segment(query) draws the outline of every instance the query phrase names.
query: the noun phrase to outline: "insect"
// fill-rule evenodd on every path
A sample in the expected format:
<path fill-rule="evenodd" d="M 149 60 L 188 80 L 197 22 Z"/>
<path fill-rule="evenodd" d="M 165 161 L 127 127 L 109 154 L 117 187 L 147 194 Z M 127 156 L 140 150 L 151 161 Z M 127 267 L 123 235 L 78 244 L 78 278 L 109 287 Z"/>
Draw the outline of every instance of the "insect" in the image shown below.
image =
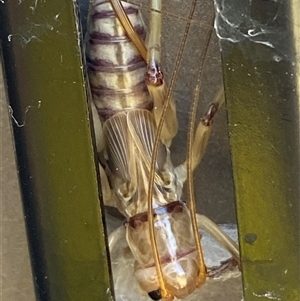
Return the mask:
<path fill-rule="evenodd" d="M 171 143 L 178 130 L 178 123 L 176 115 L 176 104 L 172 96 L 177 70 L 175 69 L 168 87 L 161 69 L 161 21 L 162 1 L 152 0 L 150 12 L 150 31 L 147 33 L 139 8 L 133 4 L 116 0 L 96 0 L 91 4 L 86 52 L 90 85 L 92 94 L 95 131 L 99 156 L 101 180 L 105 205 L 115 206 L 127 219 L 125 225 L 113 232 L 109 239 L 110 250 L 114 249 L 117 241 L 125 235 L 129 247 L 135 259 L 135 276 L 141 288 L 154 300 L 171 300 L 175 298 L 185 298 L 205 282 L 207 275 L 198 229 L 199 224 L 228 249 L 237 262 L 239 258 L 237 245 L 210 220 L 195 213 L 192 172 L 199 164 L 203 156 L 211 130 L 214 116 L 224 99 L 222 88 L 194 131 L 194 126 L 202 72 L 198 73 L 191 114 L 191 119 L 188 134 L 187 160 L 176 167 L 172 164 L 170 149 Z M 187 22 L 183 35 L 176 61 L 179 67 L 190 28 L 191 22 Z M 182 199 L 182 191 L 185 181 L 188 187 L 188 200 Z M 193 16 L 197 2 L 193 0 L 188 18 Z"/>

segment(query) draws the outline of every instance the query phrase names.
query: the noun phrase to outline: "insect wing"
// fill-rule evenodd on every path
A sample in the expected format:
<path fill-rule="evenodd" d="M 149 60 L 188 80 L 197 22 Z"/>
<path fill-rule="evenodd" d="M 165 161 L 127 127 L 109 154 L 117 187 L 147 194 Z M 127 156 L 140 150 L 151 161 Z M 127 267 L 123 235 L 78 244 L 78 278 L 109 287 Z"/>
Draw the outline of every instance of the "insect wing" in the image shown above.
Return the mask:
<path fill-rule="evenodd" d="M 126 199 L 130 199 L 136 190 L 137 189 L 136 162 L 134 155 L 134 145 L 129 131 L 128 130 L 126 113 L 120 113 L 115 115 L 106 121 L 103 128 L 106 141 L 106 150 L 110 159 L 108 163 L 108 167 L 113 177 L 112 184 L 117 192 Z"/>
<path fill-rule="evenodd" d="M 128 113 L 128 126 L 133 139 L 139 153 L 147 169 L 150 173 L 150 163 L 153 150 L 153 146 L 156 133 L 156 126 L 155 121 L 153 115 L 149 111 L 143 110 L 133 110 Z M 159 152 L 158 154 L 157 169 L 160 170 L 162 169 L 163 162 L 166 158 L 166 151 L 164 145 L 160 144 Z M 156 183 L 163 185 L 158 174 L 156 172 L 155 179 Z"/>

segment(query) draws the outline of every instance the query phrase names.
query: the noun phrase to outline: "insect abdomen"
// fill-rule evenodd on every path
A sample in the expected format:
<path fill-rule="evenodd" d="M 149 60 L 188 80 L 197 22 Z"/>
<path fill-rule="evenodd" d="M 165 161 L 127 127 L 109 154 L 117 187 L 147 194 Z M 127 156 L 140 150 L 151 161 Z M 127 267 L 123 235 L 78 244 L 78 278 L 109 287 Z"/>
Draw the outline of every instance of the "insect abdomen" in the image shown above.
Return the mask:
<path fill-rule="evenodd" d="M 146 63 L 140 55 L 126 34 L 121 24 L 117 18 L 109 2 L 102 0 L 94 2 L 90 15 L 89 30 L 87 45 L 87 60 L 89 77 L 92 95 L 99 114 L 104 121 L 116 113 L 127 109 L 142 108 L 151 110 L 153 105 L 148 92 L 145 82 Z M 137 7 L 127 3 L 123 3 L 124 8 L 136 31 L 142 39 L 145 39 L 146 31 L 141 15 Z"/>

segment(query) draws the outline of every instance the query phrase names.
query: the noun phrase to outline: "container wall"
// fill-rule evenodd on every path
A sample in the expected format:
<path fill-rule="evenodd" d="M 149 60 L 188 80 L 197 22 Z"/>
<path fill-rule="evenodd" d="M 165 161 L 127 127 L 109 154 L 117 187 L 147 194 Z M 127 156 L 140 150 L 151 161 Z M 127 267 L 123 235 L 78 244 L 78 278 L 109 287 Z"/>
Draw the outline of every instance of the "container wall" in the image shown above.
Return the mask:
<path fill-rule="evenodd" d="M 217 33 L 221 40 L 224 77 L 226 95 L 235 190 L 245 298 L 246 301 L 268 299 L 293 301 L 300 299 L 300 266 L 299 181 L 300 177 L 299 118 L 300 49 L 299 42 L 299 1 L 276 1 L 272 2 L 250 1 L 215 1 L 218 11 L 216 22 Z"/>
<path fill-rule="evenodd" d="M 1 2 L 1 36 L 5 85 L 14 137 L 18 172 L 29 245 L 35 290 L 38 300 L 111 300 L 112 296 L 110 269 L 106 244 L 106 230 L 103 224 L 103 209 L 100 202 L 101 190 L 98 179 L 98 170 L 95 159 L 88 101 L 88 92 L 86 88 L 80 30 L 75 3 L 69 1 L 35 2 L 24 1 L 14 2 Z"/>

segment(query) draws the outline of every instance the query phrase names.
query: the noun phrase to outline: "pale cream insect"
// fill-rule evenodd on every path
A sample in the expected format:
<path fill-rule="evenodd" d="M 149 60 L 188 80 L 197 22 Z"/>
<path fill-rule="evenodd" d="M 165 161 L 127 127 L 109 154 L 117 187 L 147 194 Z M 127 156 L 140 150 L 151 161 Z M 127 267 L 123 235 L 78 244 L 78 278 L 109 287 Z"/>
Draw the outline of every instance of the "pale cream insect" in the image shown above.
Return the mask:
<path fill-rule="evenodd" d="M 188 155 L 186 162 L 175 168 L 171 161 L 169 147 L 173 138 L 177 132 L 178 126 L 175 103 L 171 96 L 173 89 L 177 71 L 175 70 L 168 90 L 160 69 L 161 1 L 153 0 L 151 6 L 150 32 L 147 38 L 147 49 L 144 45 L 146 30 L 138 8 L 134 5 L 125 2 L 97 0 L 91 4 L 90 11 L 87 47 L 87 57 L 91 89 L 95 106 L 93 110 L 98 112 L 100 119 L 94 116 L 95 130 L 100 161 L 101 177 L 105 204 L 117 207 L 127 218 L 126 226 L 115 230 L 109 239 L 110 249 L 114 248 L 116 242 L 120 236 L 125 235 L 129 246 L 136 260 L 135 275 L 141 287 L 154 300 L 163 299 L 184 298 L 205 282 L 206 272 L 198 230 L 198 225 L 206 230 L 229 250 L 235 259 L 239 261 L 238 246 L 206 217 L 198 215 L 196 220 L 195 208 L 193 196 L 192 172 L 200 162 L 205 150 L 211 130 L 212 119 L 224 98 L 222 88 L 195 131 L 193 127 L 201 78 L 199 74 L 189 131 Z M 181 201 L 182 187 L 187 178 L 189 198 L 188 207 Z M 189 27 L 188 22 L 176 63 L 180 63 Z M 191 8 L 190 17 L 194 12 L 196 0 Z"/>

